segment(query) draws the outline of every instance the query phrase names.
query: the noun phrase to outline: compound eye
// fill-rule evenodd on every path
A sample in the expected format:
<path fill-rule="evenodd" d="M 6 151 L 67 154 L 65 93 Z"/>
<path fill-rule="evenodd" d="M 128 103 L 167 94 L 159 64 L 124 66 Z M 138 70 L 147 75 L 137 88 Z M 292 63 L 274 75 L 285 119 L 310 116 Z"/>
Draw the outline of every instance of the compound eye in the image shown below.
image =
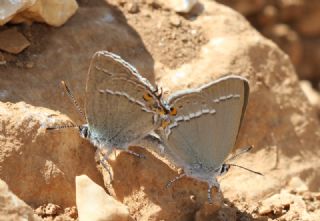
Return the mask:
<path fill-rule="evenodd" d="M 170 113 L 168 113 L 172 116 L 176 116 L 177 112 L 177 109 L 175 107 L 171 107 L 170 109 Z"/>
<path fill-rule="evenodd" d="M 146 93 L 143 95 L 143 99 L 146 101 L 151 101 L 153 98 L 150 93 L 146 92 L 148 93 Z"/>

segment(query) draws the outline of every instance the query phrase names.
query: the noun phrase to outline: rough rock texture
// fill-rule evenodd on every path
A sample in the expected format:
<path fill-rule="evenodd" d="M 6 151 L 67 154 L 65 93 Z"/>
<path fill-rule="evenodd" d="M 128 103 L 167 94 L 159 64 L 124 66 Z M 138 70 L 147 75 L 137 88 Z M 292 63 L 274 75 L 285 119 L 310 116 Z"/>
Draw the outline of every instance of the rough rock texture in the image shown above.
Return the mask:
<path fill-rule="evenodd" d="M 32 208 L 25 203 L 9 190 L 8 186 L 4 181 L 0 180 L 0 220 L 13 221 L 21 220 L 36 221 L 40 221 L 41 219 L 35 215 L 34 214 Z"/>
<path fill-rule="evenodd" d="M 163 0 L 159 0 L 160 3 L 174 11 L 182 13 L 187 13 L 191 11 L 191 9 L 199 2 L 196 0 L 173 0 L 169 1 Z"/>
<path fill-rule="evenodd" d="M 319 42 L 320 32 L 320 25 L 319 21 L 320 17 L 320 1 L 316 0 L 284 0 L 270 1 L 260 0 L 256 1 L 248 0 L 243 1 L 225 0 L 216 0 L 231 7 L 247 17 L 252 24 L 264 35 L 268 38 L 272 39 L 283 50 L 288 54 L 295 67 L 300 78 L 305 79 L 312 80 L 314 85 L 319 91 L 318 84 L 320 81 L 319 73 L 320 67 L 319 63 L 320 55 L 320 46 Z"/>
<path fill-rule="evenodd" d="M 133 219 L 130 217 L 128 208 L 124 205 L 113 198 L 105 192 L 105 189 L 93 182 L 90 178 L 85 175 L 81 175 L 76 177 L 76 197 L 79 219 L 81 221 L 91 220 L 92 221 L 98 221 L 102 220 L 107 221 L 129 221 Z"/>
<path fill-rule="evenodd" d="M 0 8 L 2 9 L 0 12 L 0 25 L 3 25 L 10 20 L 18 13 L 28 8 L 34 4 L 36 0 L 19 0 L 17 1 L 1 1 L 0 4 Z"/>
<path fill-rule="evenodd" d="M 74 0 L 61 1 L 59 0 L 20 0 L 16 1 L 4 1 L 4 3 L 0 3 L 1 8 L 0 17 L 0 26 L 11 20 L 11 22 L 16 23 L 20 23 L 24 22 L 31 23 L 35 21 L 39 22 L 43 22 L 50 25 L 58 27 L 62 25 L 75 13 L 78 8 L 78 3 Z"/>
<path fill-rule="evenodd" d="M 0 66 L 0 101 L 16 102 L 22 100 L 35 106 L 42 106 L 63 112 L 76 122 L 81 122 L 77 113 L 58 87 L 60 79 L 70 82 L 70 86 L 79 102 L 83 106 L 85 78 L 90 58 L 94 51 L 106 49 L 119 54 L 131 63 L 152 82 L 157 81 L 168 93 L 190 87 L 195 87 L 228 73 L 238 74 L 249 78 L 251 90 L 248 108 L 238 141 L 237 148 L 253 144 L 255 150 L 239 158 L 236 163 L 264 173 L 264 178 L 233 167 L 228 174 L 220 179 L 224 200 L 220 194 L 214 193 L 214 205 L 206 203 L 206 184 L 187 178 L 179 180 L 169 190 L 164 187 L 167 181 L 177 175 L 177 170 L 166 160 L 138 147 L 132 149 L 145 155 L 146 159 L 138 159 L 126 153 L 116 153 L 114 158 L 110 159 L 114 179 L 111 184 L 103 169 L 104 182 L 109 194 L 129 208 L 130 215 L 137 220 L 232 220 L 275 219 L 283 216 L 283 220 L 290 220 L 285 211 L 275 218 L 273 213 L 258 213 L 264 199 L 289 187 L 295 190 L 301 189 L 312 198 L 303 198 L 305 206 L 298 210 L 299 216 L 306 212 L 312 217 L 311 210 L 316 214 L 319 210 L 317 194 L 319 181 L 319 162 L 320 126 L 314 108 L 310 105 L 302 91 L 289 58 L 273 43 L 256 32 L 243 17 L 228 8 L 213 2 L 202 1 L 204 11 L 193 14 L 190 20 L 149 2 L 130 6 L 127 1 L 117 1 L 112 5 L 99 1 L 82 2 L 79 12 L 64 26 L 57 30 L 40 24 L 20 28 L 31 43 L 30 47 L 16 57 L 3 53 L 6 64 Z M 75 205 L 75 190 L 74 179 L 76 175 L 86 174 L 97 183 L 101 184 L 93 161 L 94 149 L 80 138 L 77 131 L 72 129 L 46 132 L 39 126 L 46 124 L 62 125 L 70 121 L 56 112 L 20 103 L 15 104 L 1 103 L 1 132 L 0 177 L 6 181 L 13 192 L 34 208 L 50 203 L 63 207 Z M 179 23 L 176 18 L 170 20 L 170 16 L 178 16 Z"/>
<path fill-rule="evenodd" d="M 101 177 L 98 173 L 95 166 L 94 155 L 95 150 L 86 143 L 81 140 L 76 129 L 68 129 L 57 131 L 46 131 L 44 127 L 62 123 L 67 123 L 66 118 L 59 113 L 43 108 L 37 108 L 21 102 L 16 104 L 4 103 L 0 103 L 0 119 L 1 123 L 0 132 L 0 176 L 8 185 L 13 193 L 33 207 L 49 202 L 65 207 L 75 205 L 75 189 L 74 180 L 76 175 L 87 174 L 96 182 L 102 184 Z"/>
<path fill-rule="evenodd" d="M 26 38 L 20 33 L 15 29 L 10 29 L 0 32 L 0 49 L 10 53 L 17 54 L 24 50 L 24 49 L 30 45 L 30 44 Z"/>
<path fill-rule="evenodd" d="M 307 206 L 302 196 L 296 195 L 283 191 L 280 192 L 280 193 L 272 196 L 262 201 L 259 209 L 258 210 L 259 215 L 268 215 L 269 217 L 278 218 L 281 220 L 290 220 L 311 221 L 315 221 L 319 219 L 320 213 L 316 214 L 310 214 L 307 210 Z M 312 199 L 313 195 L 309 195 L 312 197 L 309 199 Z"/>

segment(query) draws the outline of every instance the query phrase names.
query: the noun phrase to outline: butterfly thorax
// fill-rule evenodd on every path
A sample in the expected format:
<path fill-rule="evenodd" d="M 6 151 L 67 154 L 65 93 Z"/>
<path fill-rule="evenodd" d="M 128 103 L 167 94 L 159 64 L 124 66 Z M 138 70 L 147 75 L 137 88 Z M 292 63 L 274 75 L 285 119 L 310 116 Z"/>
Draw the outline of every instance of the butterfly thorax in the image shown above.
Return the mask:
<path fill-rule="evenodd" d="M 96 147 L 101 148 L 106 147 L 106 143 L 105 139 L 101 138 L 98 134 L 91 130 L 88 124 L 84 124 L 80 126 L 79 125 L 79 129 L 80 135 L 81 137 L 88 140 Z"/>
<path fill-rule="evenodd" d="M 223 175 L 229 171 L 230 165 L 226 164 L 222 164 L 221 166 L 216 168 L 212 167 L 209 167 L 204 165 L 200 162 L 196 162 L 192 164 L 190 165 L 192 166 L 185 167 L 184 171 L 186 174 L 187 175 L 206 182 L 211 183 L 215 181 L 217 176 L 219 176 Z"/>
<path fill-rule="evenodd" d="M 204 181 L 208 181 L 212 179 L 212 177 L 216 175 L 214 168 L 208 167 L 204 165 L 200 162 L 195 162 L 189 166 L 185 167 L 185 173 L 190 176 L 195 177 L 193 178 L 199 179 Z"/>

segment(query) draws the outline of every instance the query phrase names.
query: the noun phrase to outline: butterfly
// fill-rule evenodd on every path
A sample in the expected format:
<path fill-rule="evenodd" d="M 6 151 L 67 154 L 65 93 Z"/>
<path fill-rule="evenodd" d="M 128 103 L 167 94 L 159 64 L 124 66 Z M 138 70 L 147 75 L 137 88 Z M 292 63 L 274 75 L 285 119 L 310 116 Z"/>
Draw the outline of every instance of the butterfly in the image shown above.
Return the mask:
<path fill-rule="evenodd" d="M 174 182 L 183 177 L 188 176 L 208 183 L 208 198 L 211 202 L 211 188 L 214 186 L 219 188 L 219 184 L 216 177 L 221 175 L 227 172 L 231 166 L 242 166 L 227 163 L 226 158 L 235 145 L 236 140 L 244 115 L 248 101 L 249 93 L 249 84 L 247 80 L 239 76 L 230 75 L 211 82 L 197 89 L 190 89 L 177 92 L 168 97 L 166 104 L 171 110 L 169 115 L 168 113 L 169 123 L 164 127 L 156 131 L 161 139 L 165 147 L 165 155 L 174 162 L 175 165 L 182 168 L 184 172 L 168 183 L 168 187 Z M 249 151 L 252 147 L 249 147 L 232 157 L 232 159 L 243 152 Z M 250 171 L 261 175 L 260 173 L 244 168 Z"/>
<path fill-rule="evenodd" d="M 87 77 L 86 85 L 85 108 L 84 114 L 69 88 L 63 81 L 62 84 L 66 92 L 82 116 L 85 123 L 81 125 L 72 124 L 72 125 L 54 127 L 46 129 L 56 129 L 72 127 L 78 128 L 81 136 L 89 141 L 101 151 L 107 151 L 103 155 L 106 160 L 108 156 L 114 149 L 119 149 L 130 153 L 141 158 L 143 156 L 128 149 L 129 146 L 145 136 L 165 122 L 167 108 L 164 105 L 161 100 L 161 92 L 156 88 L 146 79 L 142 77 L 134 67 L 117 55 L 107 51 L 98 51 L 93 55 Z"/>

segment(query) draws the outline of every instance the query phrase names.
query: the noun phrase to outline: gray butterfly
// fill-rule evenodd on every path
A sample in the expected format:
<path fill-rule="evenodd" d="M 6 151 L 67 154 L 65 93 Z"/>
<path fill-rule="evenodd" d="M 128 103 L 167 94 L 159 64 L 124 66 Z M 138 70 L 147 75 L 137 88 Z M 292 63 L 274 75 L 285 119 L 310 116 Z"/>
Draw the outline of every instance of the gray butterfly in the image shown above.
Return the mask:
<path fill-rule="evenodd" d="M 224 163 L 229 153 L 233 149 L 244 114 L 247 105 L 249 93 L 249 85 L 247 79 L 237 76 L 226 76 L 203 86 L 197 89 L 191 89 L 178 92 L 168 98 L 167 104 L 171 109 L 169 117 L 171 122 L 166 126 L 164 130 L 156 130 L 166 147 L 165 152 L 170 159 L 179 167 L 184 168 L 184 173 L 168 183 L 168 186 L 183 176 L 189 176 L 208 183 L 208 198 L 211 202 L 211 188 L 214 186 L 219 187 L 216 176 L 226 173 L 232 164 L 226 164 Z M 245 151 L 250 150 L 248 147 Z"/>
<path fill-rule="evenodd" d="M 105 51 L 98 51 L 93 56 L 87 77 L 86 88 L 85 114 L 84 115 L 68 87 L 63 83 L 65 90 L 74 103 L 86 122 L 86 124 L 79 126 L 75 125 L 49 128 L 47 129 L 53 129 L 69 127 L 78 127 L 80 132 L 81 136 L 87 139 L 99 149 L 107 150 L 106 157 L 114 148 L 124 150 L 139 157 L 142 156 L 127 149 L 129 146 L 143 137 L 161 125 L 166 110 L 160 100 L 161 95 L 156 88 L 151 85 L 148 80 L 142 77 L 135 68 L 115 54 Z"/>

